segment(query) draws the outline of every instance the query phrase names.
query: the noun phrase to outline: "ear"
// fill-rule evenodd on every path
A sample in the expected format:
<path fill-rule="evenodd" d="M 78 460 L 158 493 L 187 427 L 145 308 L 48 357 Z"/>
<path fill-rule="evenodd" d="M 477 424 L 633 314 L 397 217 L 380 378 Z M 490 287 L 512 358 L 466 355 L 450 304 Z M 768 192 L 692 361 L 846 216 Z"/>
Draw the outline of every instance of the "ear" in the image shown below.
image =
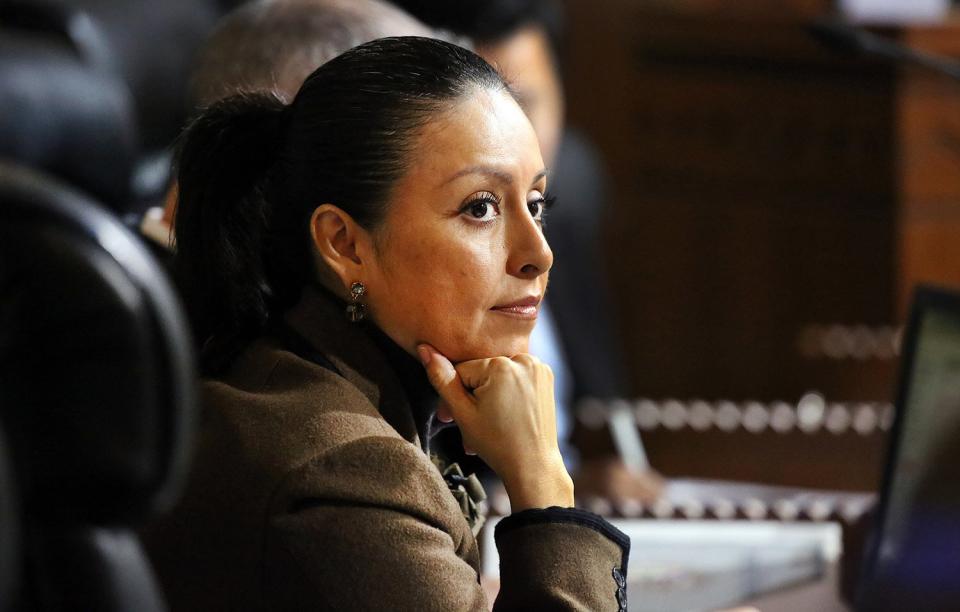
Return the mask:
<path fill-rule="evenodd" d="M 327 268 L 339 278 L 343 287 L 347 288 L 354 282 L 364 280 L 364 258 L 360 255 L 371 252 L 366 248 L 370 241 L 369 233 L 355 222 L 349 214 L 332 204 L 324 204 L 317 207 L 312 214 L 310 221 L 311 236 L 316 252 Z"/>

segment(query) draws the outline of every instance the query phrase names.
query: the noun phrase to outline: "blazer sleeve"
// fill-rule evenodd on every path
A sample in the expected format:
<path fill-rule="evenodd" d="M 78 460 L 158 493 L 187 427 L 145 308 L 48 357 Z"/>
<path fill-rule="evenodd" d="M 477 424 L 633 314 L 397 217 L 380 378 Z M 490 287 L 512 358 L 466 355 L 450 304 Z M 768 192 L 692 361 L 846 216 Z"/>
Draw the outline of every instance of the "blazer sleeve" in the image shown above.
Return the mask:
<path fill-rule="evenodd" d="M 274 609 L 389 610 L 490 610 L 476 570 L 476 543 L 440 475 L 416 446 L 396 437 L 365 437 L 332 449 L 289 475 L 277 490 L 267 521 L 264 548 L 263 586 Z M 501 589 L 494 610 L 625 610 L 625 562 L 629 540 L 596 515 L 577 510 L 553 508 L 520 512 L 498 523 L 496 538 L 501 560 Z"/>
<path fill-rule="evenodd" d="M 526 510 L 507 517 L 496 525 L 495 539 L 500 557 L 500 591 L 494 610 L 600 610 L 627 611 L 626 577 L 630 543 L 628 537 L 597 515 L 580 509 L 552 507 L 545 509 Z"/>

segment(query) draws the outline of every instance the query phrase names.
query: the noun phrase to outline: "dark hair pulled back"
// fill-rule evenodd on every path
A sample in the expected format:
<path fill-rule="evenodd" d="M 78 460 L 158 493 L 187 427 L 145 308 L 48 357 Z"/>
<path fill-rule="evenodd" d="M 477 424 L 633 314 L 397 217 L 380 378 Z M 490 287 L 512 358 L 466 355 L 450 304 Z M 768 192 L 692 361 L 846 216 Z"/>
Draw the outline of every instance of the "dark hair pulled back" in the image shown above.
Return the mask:
<path fill-rule="evenodd" d="M 219 340 L 227 343 L 254 336 L 271 318 L 292 306 L 315 274 L 310 254 L 309 218 L 317 205 L 334 203 L 366 229 L 374 230 L 383 218 L 392 187 L 405 172 L 420 128 L 436 113 L 474 89 L 508 89 L 499 74 L 476 54 L 447 42 L 419 37 L 383 38 L 354 48 L 320 67 L 308 77 L 289 107 L 270 94 L 242 94 L 214 103 L 190 124 L 180 140 L 177 158 L 179 194 L 175 223 L 176 243 L 175 271 L 199 342 Z"/>

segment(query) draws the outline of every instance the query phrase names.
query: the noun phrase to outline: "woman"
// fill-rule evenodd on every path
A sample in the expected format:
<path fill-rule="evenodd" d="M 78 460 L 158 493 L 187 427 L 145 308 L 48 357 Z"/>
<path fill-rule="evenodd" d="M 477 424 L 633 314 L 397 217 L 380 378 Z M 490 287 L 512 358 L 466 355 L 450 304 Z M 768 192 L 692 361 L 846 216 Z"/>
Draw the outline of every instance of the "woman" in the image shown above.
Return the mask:
<path fill-rule="evenodd" d="M 211 107 L 186 131 L 180 155 L 176 266 L 197 333 L 204 341 L 204 422 L 193 474 L 180 506 L 144 536 L 174 609 L 314 609 L 482 610 L 488 607 L 478 581 L 478 549 L 470 524 L 477 495 L 454 468 L 440 470 L 428 454 L 438 393 L 442 401 L 439 421 L 456 420 L 468 445 L 499 472 L 515 512 L 496 527 L 502 574 L 496 609 L 624 609 L 628 539 L 599 517 L 573 508 L 573 488 L 557 449 L 550 370 L 525 353 L 553 256 L 542 235 L 546 175 L 532 128 L 498 74 L 480 58 L 454 45 L 424 38 L 406 37 L 376 40 L 347 52 L 313 72 L 289 106 L 267 97 L 236 97 Z"/>

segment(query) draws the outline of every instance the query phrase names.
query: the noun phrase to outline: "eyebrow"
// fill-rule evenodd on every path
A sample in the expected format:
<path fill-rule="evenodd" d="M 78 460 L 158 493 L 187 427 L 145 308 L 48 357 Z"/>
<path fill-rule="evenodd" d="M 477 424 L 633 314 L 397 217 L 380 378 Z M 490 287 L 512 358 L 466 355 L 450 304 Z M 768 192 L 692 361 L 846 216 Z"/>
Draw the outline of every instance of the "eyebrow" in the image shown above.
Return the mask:
<path fill-rule="evenodd" d="M 479 174 L 493 177 L 503 183 L 509 184 L 513 182 L 512 176 L 508 173 L 502 171 L 490 166 L 480 165 L 467 167 L 461 170 L 456 173 L 444 182 L 445 185 L 464 176 L 475 174 Z M 535 184 L 549 174 L 549 170 L 544 167 L 534 178 L 531 184 Z"/>

